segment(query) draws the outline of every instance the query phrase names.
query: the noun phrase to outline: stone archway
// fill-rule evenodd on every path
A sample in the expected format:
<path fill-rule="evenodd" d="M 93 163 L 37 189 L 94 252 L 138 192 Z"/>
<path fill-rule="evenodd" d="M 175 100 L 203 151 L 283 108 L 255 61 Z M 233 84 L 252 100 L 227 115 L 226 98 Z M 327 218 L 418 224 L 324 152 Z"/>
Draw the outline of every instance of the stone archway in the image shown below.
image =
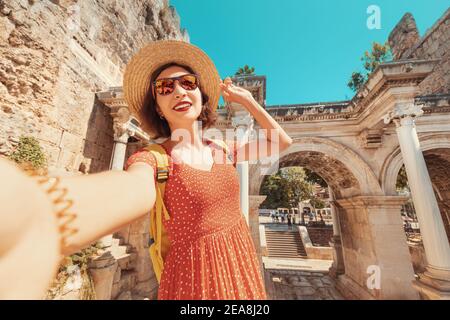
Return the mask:
<path fill-rule="evenodd" d="M 431 149 L 424 152 L 424 155 L 428 170 L 435 192 L 440 212 L 444 223 L 444 227 L 450 244 L 450 183 L 449 179 L 450 175 L 450 147 L 448 148 L 441 148 Z"/>
<path fill-rule="evenodd" d="M 294 144 L 286 151 L 280 155 L 280 159 L 266 171 L 269 175 L 275 173 L 278 168 L 290 166 L 302 166 L 314 171 L 326 181 L 334 193 L 340 223 L 342 250 L 345 269 L 345 274 L 339 275 L 337 281 L 342 293 L 346 292 L 349 298 L 380 299 L 413 299 L 418 297 L 411 284 L 414 279 L 414 275 L 406 242 L 400 215 L 401 206 L 406 199 L 398 196 L 385 196 L 376 176 L 370 167 L 361 157 L 348 147 L 330 139 L 313 137 L 294 139 Z M 250 186 L 251 194 L 258 194 L 264 178 L 258 165 L 253 165 L 250 169 L 251 182 Z M 376 286 L 367 286 L 372 270 L 377 270 Z"/>
<path fill-rule="evenodd" d="M 420 136 L 420 146 L 424 156 L 427 167 L 436 197 L 447 235 L 450 243 L 450 183 L 448 179 L 450 176 L 450 134 L 425 134 Z M 381 185 L 386 194 L 392 195 L 396 195 L 396 180 L 400 169 L 403 164 L 403 161 L 399 146 L 389 156 L 384 163 L 380 179 Z"/>
<path fill-rule="evenodd" d="M 382 188 L 385 194 L 390 195 L 396 195 L 396 181 L 398 173 L 400 170 L 403 163 L 401 152 L 399 146 L 397 146 L 386 159 L 383 165 L 380 176 L 379 180 Z M 434 149 L 450 149 L 450 134 L 426 134 L 419 136 L 420 144 L 421 149 L 425 154 Z"/>
<path fill-rule="evenodd" d="M 294 139 L 294 144 L 287 150 L 280 155 L 279 161 L 273 163 L 267 171 L 270 174 L 275 173 L 278 168 L 294 165 L 299 166 L 304 166 L 316 172 L 323 177 L 334 191 L 337 198 L 349 197 L 359 195 L 381 195 L 382 191 L 375 174 L 365 161 L 352 150 L 346 146 L 329 139 L 314 137 Z M 253 165 L 250 169 L 250 174 L 252 178 L 250 185 L 250 194 L 259 194 L 260 187 L 265 176 L 261 172 L 260 165 Z"/>

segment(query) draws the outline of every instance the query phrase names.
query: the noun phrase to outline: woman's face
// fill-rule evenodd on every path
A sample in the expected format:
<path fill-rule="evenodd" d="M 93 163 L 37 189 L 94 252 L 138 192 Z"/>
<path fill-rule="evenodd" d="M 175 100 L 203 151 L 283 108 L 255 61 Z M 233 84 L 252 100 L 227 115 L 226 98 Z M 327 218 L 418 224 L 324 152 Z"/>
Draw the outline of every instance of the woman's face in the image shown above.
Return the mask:
<path fill-rule="evenodd" d="M 179 83 L 179 81 L 175 81 L 175 87 L 172 93 L 165 95 L 160 95 L 153 90 L 156 95 L 155 99 L 157 104 L 157 109 L 159 114 L 163 114 L 164 118 L 171 124 L 185 124 L 196 120 L 202 112 L 202 99 L 199 87 L 193 90 L 184 89 Z M 187 74 L 191 74 L 185 69 L 178 66 L 171 66 L 160 73 L 156 80 L 163 78 L 167 78 L 178 77 Z M 177 105 L 182 106 L 181 110 L 175 110 Z M 187 109 L 183 107 L 188 107 Z"/>

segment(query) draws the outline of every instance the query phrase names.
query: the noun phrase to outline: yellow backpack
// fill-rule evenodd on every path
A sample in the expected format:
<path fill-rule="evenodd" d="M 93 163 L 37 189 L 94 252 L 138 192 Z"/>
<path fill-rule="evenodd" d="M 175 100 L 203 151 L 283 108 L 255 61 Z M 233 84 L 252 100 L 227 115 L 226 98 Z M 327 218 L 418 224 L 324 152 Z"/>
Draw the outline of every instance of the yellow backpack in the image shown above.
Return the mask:
<path fill-rule="evenodd" d="M 145 147 L 146 150 L 153 154 L 157 163 L 156 182 L 156 197 L 155 204 L 150 213 L 150 238 L 154 239 L 149 249 L 151 260 L 158 283 L 159 283 L 164 267 L 164 260 L 170 248 L 170 241 L 164 228 L 162 221 L 162 219 L 169 220 L 170 216 L 163 201 L 164 197 L 165 184 L 169 176 L 169 160 L 164 148 L 159 144 L 152 144 Z M 221 140 L 209 139 L 220 147 L 224 149 L 225 153 L 229 155 L 227 144 Z"/>

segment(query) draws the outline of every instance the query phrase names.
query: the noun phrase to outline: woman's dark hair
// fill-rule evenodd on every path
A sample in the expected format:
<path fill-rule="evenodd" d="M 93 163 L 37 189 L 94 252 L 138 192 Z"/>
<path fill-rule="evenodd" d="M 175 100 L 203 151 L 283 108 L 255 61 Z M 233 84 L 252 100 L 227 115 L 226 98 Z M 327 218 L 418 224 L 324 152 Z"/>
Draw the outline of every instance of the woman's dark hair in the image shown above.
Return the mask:
<path fill-rule="evenodd" d="M 149 90 L 146 95 L 143 106 L 143 113 L 152 128 L 153 140 L 162 137 L 166 138 L 171 136 L 170 128 L 166 119 L 161 119 L 156 108 L 156 96 L 153 97 L 152 85 L 154 80 L 166 69 L 173 66 L 177 66 L 183 68 L 190 73 L 195 73 L 190 67 L 174 63 L 168 63 L 155 70 L 151 76 L 150 82 L 151 84 Z M 202 91 L 202 79 L 200 79 L 200 89 L 202 100 L 202 110 L 197 120 L 201 120 L 203 129 L 209 128 L 215 123 L 217 116 L 215 112 L 210 108 L 208 95 Z"/>

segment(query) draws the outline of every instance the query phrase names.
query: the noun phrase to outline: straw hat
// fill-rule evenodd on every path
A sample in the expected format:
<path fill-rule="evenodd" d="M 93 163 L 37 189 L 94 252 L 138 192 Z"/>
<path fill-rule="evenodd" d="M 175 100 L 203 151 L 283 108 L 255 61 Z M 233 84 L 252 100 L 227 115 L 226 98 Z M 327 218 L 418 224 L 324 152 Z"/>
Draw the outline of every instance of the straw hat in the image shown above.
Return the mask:
<path fill-rule="evenodd" d="M 150 78 L 153 72 L 161 66 L 172 62 L 190 67 L 200 77 L 200 87 L 202 91 L 208 95 L 210 107 L 214 111 L 216 110 L 220 96 L 220 78 L 217 70 L 214 64 L 207 54 L 197 47 L 191 44 L 182 41 L 170 40 L 164 40 L 150 43 L 136 53 L 127 65 L 124 76 L 123 87 L 124 96 L 130 110 L 138 119 L 144 131 L 152 131 L 143 111 L 143 106 L 144 100 L 151 87 Z"/>

